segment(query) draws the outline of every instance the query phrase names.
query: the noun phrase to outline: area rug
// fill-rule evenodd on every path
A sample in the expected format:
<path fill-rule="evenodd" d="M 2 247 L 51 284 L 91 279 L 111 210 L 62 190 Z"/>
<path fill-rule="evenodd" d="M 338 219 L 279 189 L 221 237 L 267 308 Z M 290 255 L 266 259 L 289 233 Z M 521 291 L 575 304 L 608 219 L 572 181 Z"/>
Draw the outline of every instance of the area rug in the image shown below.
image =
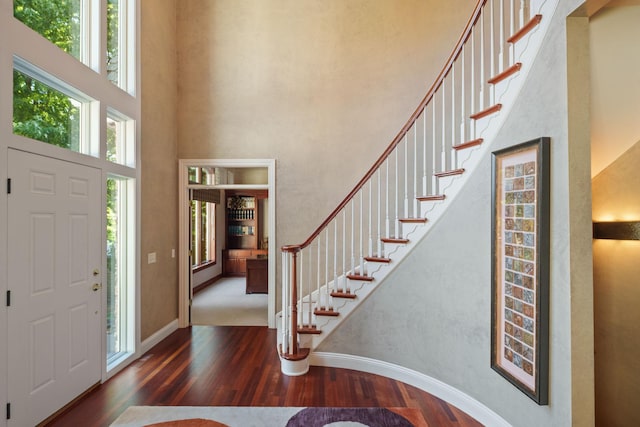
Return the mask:
<path fill-rule="evenodd" d="M 122 413 L 111 426 L 116 427 L 326 427 L 355 427 L 359 426 L 374 427 L 428 427 L 419 409 L 415 408 L 331 408 L 315 407 L 311 408 L 295 407 L 208 407 L 132 406 Z"/>

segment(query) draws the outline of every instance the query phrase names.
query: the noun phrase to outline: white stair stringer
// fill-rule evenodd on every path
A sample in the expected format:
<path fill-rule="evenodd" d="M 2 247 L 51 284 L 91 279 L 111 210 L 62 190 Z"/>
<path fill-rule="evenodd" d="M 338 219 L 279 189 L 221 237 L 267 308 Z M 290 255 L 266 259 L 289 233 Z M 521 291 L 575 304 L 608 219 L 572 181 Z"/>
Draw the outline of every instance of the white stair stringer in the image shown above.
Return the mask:
<path fill-rule="evenodd" d="M 351 280 L 351 290 L 358 296 L 354 299 L 333 298 L 335 310 L 340 313 L 337 317 L 313 316 L 322 333 L 313 335 L 300 334 L 299 341 L 302 347 L 308 347 L 312 352 L 353 313 L 356 309 L 385 279 L 400 263 L 409 252 L 422 240 L 445 213 L 448 207 L 455 198 L 478 165 L 502 126 L 517 98 L 535 59 L 559 0 L 531 0 L 539 5 L 539 12 L 543 17 L 538 26 L 514 45 L 514 62 L 521 62 L 522 66 L 519 71 L 497 84 L 495 88 L 495 102 L 502 104 L 502 110 L 476 121 L 476 137 L 485 140 L 481 145 L 466 149 L 459 153 L 458 167 L 466 169 L 463 174 L 438 178 L 440 193 L 446 196 L 444 200 L 420 202 L 420 213 L 429 220 L 423 224 L 402 224 L 402 237 L 410 240 L 407 244 L 385 243 L 385 257 L 391 259 L 390 263 L 367 262 L 366 272 L 375 279 L 370 282 Z M 314 300 L 318 297 L 315 290 L 310 297 Z M 326 286 L 333 287 L 333 281 Z"/>

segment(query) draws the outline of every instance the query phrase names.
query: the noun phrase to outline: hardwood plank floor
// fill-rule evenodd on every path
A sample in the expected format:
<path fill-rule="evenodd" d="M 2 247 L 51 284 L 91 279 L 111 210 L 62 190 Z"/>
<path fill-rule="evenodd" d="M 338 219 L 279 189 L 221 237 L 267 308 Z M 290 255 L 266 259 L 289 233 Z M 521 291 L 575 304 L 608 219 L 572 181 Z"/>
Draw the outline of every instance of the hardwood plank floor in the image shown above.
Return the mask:
<path fill-rule="evenodd" d="M 416 388 L 385 377 L 344 369 L 312 367 L 307 375 L 298 377 L 287 377 L 280 372 L 280 364 L 276 349 L 276 331 L 263 327 L 194 326 L 190 328 L 179 329 L 121 372 L 89 393 L 66 411 L 49 422 L 46 426 L 108 426 L 128 407 L 134 405 L 219 406 L 320 406 L 343 407 L 407 407 L 420 408 L 429 426 L 477 426 L 482 425 L 456 408 L 437 398 Z"/>

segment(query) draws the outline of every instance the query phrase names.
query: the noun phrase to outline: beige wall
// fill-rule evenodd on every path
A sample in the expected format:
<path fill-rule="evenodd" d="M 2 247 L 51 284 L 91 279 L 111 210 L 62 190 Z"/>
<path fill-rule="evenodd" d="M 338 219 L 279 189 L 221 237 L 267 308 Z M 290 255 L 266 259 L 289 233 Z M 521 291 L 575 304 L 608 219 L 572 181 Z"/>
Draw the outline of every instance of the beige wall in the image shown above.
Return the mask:
<path fill-rule="evenodd" d="M 453 387 L 488 407 L 510 424 L 519 427 L 560 426 L 589 426 L 594 424 L 593 379 L 593 338 L 591 258 L 590 166 L 588 128 L 575 132 L 576 125 L 587 123 L 588 110 L 572 104 L 588 102 L 588 98 L 576 98 L 567 76 L 577 56 L 581 56 L 583 69 L 588 69 L 587 57 L 572 44 L 568 45 L 568 37 L 582 37 L 578 49 L 585 49 L 587 33 L 580 27 L 580 34 L 568 34 L 567 16 L 580 5 L 581 0 L 564 0 L 559 2 L 554 16 L 542 18 L 551 20 L 541 48 L 530 69 L 524 85 L 495 140 L 488 142 L 491 146 L 458 195 L 450 202 L 445 215 L 432 225 L 428 235 L 416 245 L 402 262 L 340 327 L 322 342 L 319 351 L 355 355 L 384 361 L 417 371 Z M 550 136 L 551 193 L 550 198 L 550 238 L 549 405 L 538 405 L 490 368 L 491 330 L 491 151 L 541 137 Z"/>
<path fill-rule="evenodd" d="M 591 18 L 590 30 L 592 119 L 591 123 L 592 143 L 592 177 L 597 174 L 640 139 L 640 122 L 638 114 L 640 110 L 640 80 L 639 76 L 640 62 L 640 50 L 637 43 L 640 38 L 640 6 L 636 0 L 636 6 L 616 7 L 606 7 Z"/>
<path fill-rule="evenodd" d="M 273 158 L 277 160 L 276 247 L 302 242 L 337 205 L 382 152 L 416 107 L 451 51 L 475 4 L 471 1 L 377 0 L 181 0 L 178 15 L 179 157 L 184 158 Z"/>
<path fill-rule="evenodd" d="M 640 241 L 593 240 L 594 262 L 594 290 L 596 411 L 597 425 L 617 426 L 640 425 L 640 376 L 640 310 L 640 288 L 639 284 L 640 270 Z M 637 163 L 640 158 L 640 141 L 598 175 L 593 181 L 593 221 L 640 220 L 640 170 Z"/>
<path fill-rule="evenodd" d="M 178 237 L 177 198 L 177 132 L 176 109 L 177 105 L 176 32 L 175 9 L 177 0 L 141 0 L 141 8 L 142 128 L 142 150 L 141 263 L 141 340 L 145 339 L 177 318 L 178 314 L 177 259 L 171 257 L 172 248 L 177 250 Z M 157 263 L 147 264 L 147 254 L 156 252 Z"/>
<path fill-rule="evenodd" d="M 640 5 L 631 7 L 605 8 L 591 19 L 590 34 L 592 89 L 592 174 L 596 175 L 592 183 L 593 221 L 640 220 L 640 172 L 638 165 L 640 150 L 640 82 L 637 71 L 640 66 L 640 53 L 636 41 L 640 36 Z M 637 308 L 640 304 L 640 290 L 638 286 L 640 249 L 640 243 L 628 241 L 593 240 L 595 382 L 596 412 L 597 425 L 619 426 L 640 425 L 640 407 L 636 404 L 640 398 L 639 363 L 637 355 L 640 349 L 640 313 Z"/>

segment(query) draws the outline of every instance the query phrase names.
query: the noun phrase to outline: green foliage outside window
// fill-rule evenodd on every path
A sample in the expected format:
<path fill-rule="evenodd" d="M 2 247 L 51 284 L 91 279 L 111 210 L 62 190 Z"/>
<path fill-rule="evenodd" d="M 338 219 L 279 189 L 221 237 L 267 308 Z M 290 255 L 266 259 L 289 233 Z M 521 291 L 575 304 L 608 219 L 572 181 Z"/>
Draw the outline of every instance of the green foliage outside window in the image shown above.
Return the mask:
<path fill-rule="evenodd" d="M 13 88 L 13 133 L 79 152 L 79 109 L 71 101 L 68 96 L 18 71 L 14 71 Z M 80 53 L 80 8 L 81 0 L 14 0 L 14 17 L 43 36 L 64 51 L 78 58 Z"/>
<path fill-rule="evenodd" d="M 73 100 L 69 96 L 18 70 L 14 70 L 13 81 L 13 130 L 16 134 L 74 151 L 80 152 L 80 102 Z M 82 29 L 82 8 L 86 1 L 82 0 L 13 0 L 14 17 L 61 49 L 79 60 L 83 60 L 82 55 L 82 44 L 90 45 L 89 39 L 82 39 L 90 32 L 92 37 L 99 37 L 98 33 L 90 28 Z M 125 212 L 118 211 L 122 206 L 119 201 L 122 189 L 117 178 L 109 178 L 106 183 L 107 187 L 106 213 L 107 219 L 107 262 L 108 302 L 107 319 L 109 334 L 117 334 L 118 327 L 117 322 L 120 309 L 118 302 L 118 275 L 119 265 L 118 242 L 127 237 L 118 235 L 118 220 Z M 118 84 L 118 12 L 120 0 L 107 0 L 107 78 L 113 82 Z M 115 151 L 117 134 L 114 129 L 107 128 L 107 150 L 111 157 Z M 120 351 L 118 344 L 114 349 L 110 344 L 109 353 Z"/>
<path fill-rule="evenodd" d="M 21 72 L 14 70 L 13 86 L 13 133 L 75 151 L 80 151 L 79 121 L 80 117 L 79 103 L 75 103 L 66 95 Z"/>
<path fill-rule="evenodd" d="M 119 84 L 118 74 L 119 70 L 118 52 L 119 36 L 119 10 L 120 0 L 108 0 L 107 4 L 107 76 L 110 81 L 115 84 Z"/>
<path fill-rule="evenodd" d="M 80 58 L 81 32 L 81 0 L 14 0 L 14 17 L 43 36 L 61 49 L 77 58 Z"/>
<path fill-rule="evenodd" d="M 14 133 L 74 151 L 79 151 L 79 107 L 67 95 L 48 86 L 19 71 L 14 71 L 13 92 L 13 125 Z M 14 17 L 50 41 L 64 51 L 80 59 L 82 8 L 83 0 L 13 0 Z M 108 0 L 107 9 L 107 60 L 108 76 L 110 80 L 117 79 L 118 69 L 118 10 L 119 0 Z"/>

